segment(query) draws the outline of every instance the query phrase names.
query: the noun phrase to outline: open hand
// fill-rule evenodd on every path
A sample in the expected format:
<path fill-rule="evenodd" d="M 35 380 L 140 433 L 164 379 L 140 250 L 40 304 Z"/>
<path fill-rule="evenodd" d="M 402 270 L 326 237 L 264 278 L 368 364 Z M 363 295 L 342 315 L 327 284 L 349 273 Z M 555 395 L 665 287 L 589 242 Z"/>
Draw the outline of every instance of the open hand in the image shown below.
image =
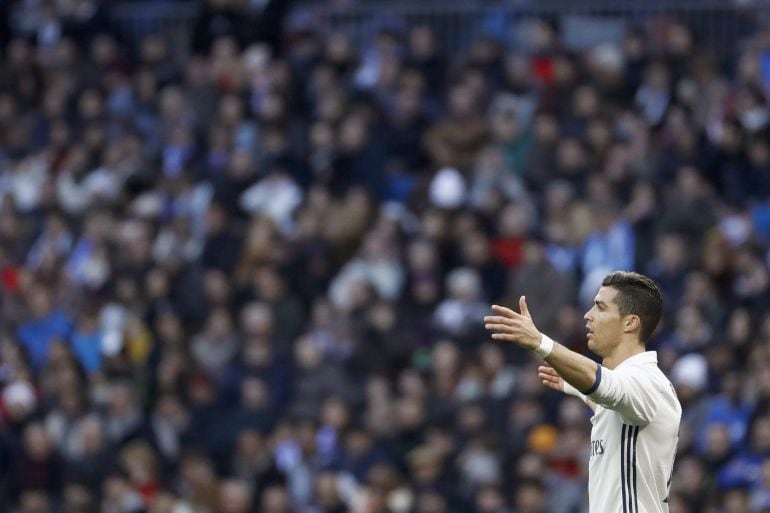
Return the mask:
<path fill-rule="evenodd" d="M 560 392 L 564 392 L 564 380 L 553 368 L 545 366 L 538 366 L 538 376 L 544 385 L 547 387 Z"/>
<path fill-rule="evenodd" d="M 485 328 L 492 332 L 492 338 L 496 340 L 501 340 L 513 342 L 526 349 L 532 350 L 539 346 L 541 338 L 541 334 L 537 329 L 534 323 L 527 307 L 525 297 L 521 296 L 519 303 L 521 313 L 518 313 L 508 308 L 496 305 L 490 307 L 497 315 L 484 317 Z"/>

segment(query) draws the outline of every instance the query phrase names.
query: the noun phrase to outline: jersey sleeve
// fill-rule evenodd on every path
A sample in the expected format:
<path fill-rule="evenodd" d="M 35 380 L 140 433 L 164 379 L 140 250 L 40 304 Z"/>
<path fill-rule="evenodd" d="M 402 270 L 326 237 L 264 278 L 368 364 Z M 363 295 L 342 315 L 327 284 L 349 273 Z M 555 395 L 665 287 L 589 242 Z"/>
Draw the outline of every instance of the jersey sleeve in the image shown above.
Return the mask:
<path fill-rule="evenodd" d="M 617 412 L 627 419 L 631 423 L 637 425 L 645 425 L 651 422 L 657 411 L 657 407 L 661 398 L 653 377 L 638 367 L 630 366 L 615 370 L 611 370 L 600 366 L 597 372 L 597 381 L 592 391 L 586 395 L 597 404 Z"/>

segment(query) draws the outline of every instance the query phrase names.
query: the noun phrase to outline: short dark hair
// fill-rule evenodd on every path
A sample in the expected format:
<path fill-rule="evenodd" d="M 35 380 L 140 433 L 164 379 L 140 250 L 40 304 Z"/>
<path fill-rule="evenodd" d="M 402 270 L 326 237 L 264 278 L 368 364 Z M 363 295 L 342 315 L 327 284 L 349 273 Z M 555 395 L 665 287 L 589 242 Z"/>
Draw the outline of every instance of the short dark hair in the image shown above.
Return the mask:
<path fill-rule="evenodd" d="M 662 313 L 662 296 L 660 290 L 653 280 L 641 274 L 635 272 L 618 271 L 608 274 L 604 279 L 601 285 L 615 288 L 618 292 L 615 299 L 620 315 L 623 316 L 631 314 L 636 315 L 640 318 L 641 325 L 640 332 L 640 341 L 645 344 L 659 323 Z"/>

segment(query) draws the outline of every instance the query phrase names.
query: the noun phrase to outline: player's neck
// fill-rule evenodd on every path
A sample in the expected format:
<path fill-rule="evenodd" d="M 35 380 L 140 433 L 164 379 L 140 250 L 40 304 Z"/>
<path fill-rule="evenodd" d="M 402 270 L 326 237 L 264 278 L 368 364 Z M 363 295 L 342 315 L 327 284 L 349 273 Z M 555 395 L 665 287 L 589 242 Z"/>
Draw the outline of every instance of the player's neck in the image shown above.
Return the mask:
<path fill-rule="evenodd" d="M 615 368 L 627 359 L 641 353 L 646 351 L 646 348 L 641 344 L 634 340 L 634 341 L 628 340 L 630 341 L 625 341 L 618 345 L 613 353 L 604 357 L 601 365 L 611 370 Z"/>

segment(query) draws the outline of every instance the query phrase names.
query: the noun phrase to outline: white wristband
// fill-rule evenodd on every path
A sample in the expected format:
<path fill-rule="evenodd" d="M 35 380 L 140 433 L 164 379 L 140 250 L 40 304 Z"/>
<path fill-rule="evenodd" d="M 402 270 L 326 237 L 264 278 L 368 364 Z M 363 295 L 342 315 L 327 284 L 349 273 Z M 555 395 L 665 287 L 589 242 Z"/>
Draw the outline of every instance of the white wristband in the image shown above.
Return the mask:
<path fill-rule="evenodd" d="M 544 334 L 541 334 L 541 338 L 539 346 L 532 351 L 542 358 L 546 358 L 552 351 L 554 346 L 554 342 L 551 338 Z"/>
<path fill-rule="evenodd" d="M 563 382 L 563 392 L 568 395 L 576 397 L 584 401 L 586 400 L 586 396 L 565 380 Z"/>

